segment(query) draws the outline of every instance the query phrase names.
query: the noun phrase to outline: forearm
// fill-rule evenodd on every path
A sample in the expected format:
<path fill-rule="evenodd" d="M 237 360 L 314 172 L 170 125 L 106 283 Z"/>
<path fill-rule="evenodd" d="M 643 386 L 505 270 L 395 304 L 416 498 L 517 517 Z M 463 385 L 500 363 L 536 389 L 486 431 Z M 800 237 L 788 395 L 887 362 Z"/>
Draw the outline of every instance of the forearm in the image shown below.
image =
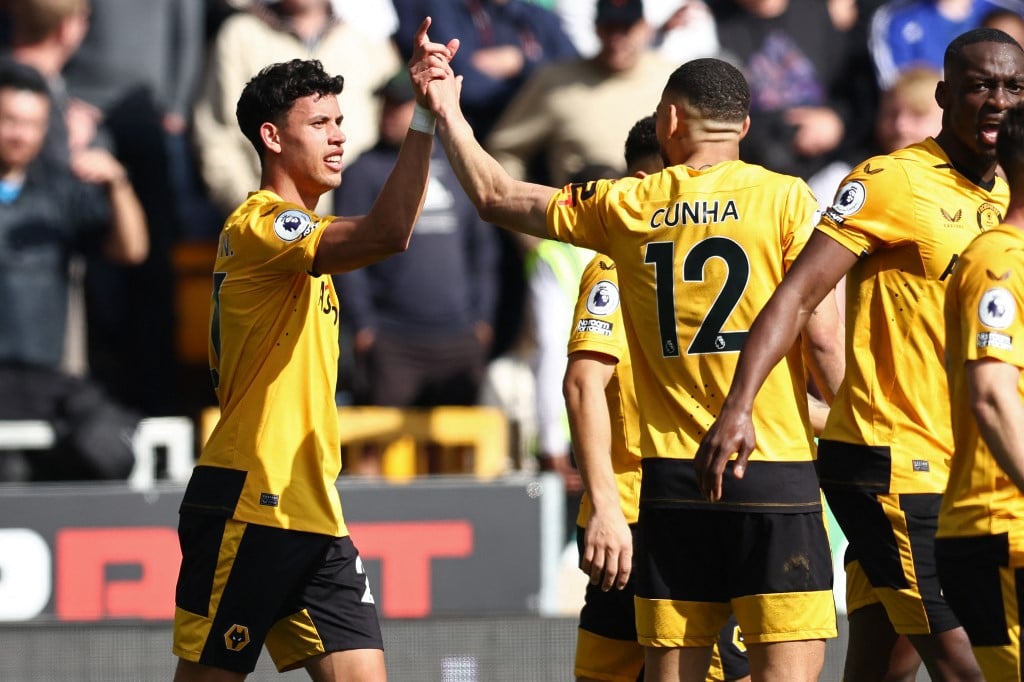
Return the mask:
<path fill-rule="evenodd" d="M 461 113 L 450 112 L 438 114 L 438 132 L 452 167 L 462 187 L 484 220 L 502 227 L 541 238 L 549 238 L 546 223 L 547 198 L 554 193 L 555 189 L 514 180 L 497 161 L 488 154 L 476 139 L 470 126 Z"/>
<path fill-rule="evenodd" d="M 603 385 L 596 381 L 573 380 L 570 374 L 565 387 L 565 398 L 572 438 L 574 456 L 586 491 L 589 495 L 595 511 L 603 513 L 614 509 L 621 511 L 617 485 L 611 461 L 611 423 Z"/>
<path fill-rule="evenodd" d="M 827 295 L 810 316 L 802 336 L 804 356 L 816 385 L 826 402 L 830 405 L 842 382 L 845 371 L 845 328 L 834 295 Z"/>
<path fill-rule="evenodd" d="M 1024 493 L 1024 408 L 1017 390 L 1017 380 L 1019 376 L 1017 368 L 995 361 L 979 361 L 982 371 L 970 378 L 972 395 L 972 409 L 981 435 L 999 465 L 1020 490 Z"/>
<path fill-rule="evenodd" d="M 121 176 L 108 183 L 107 191 L 111 209 L 111 225 L 105 245 L 105 255 L 113 262 L 125 265 L 136 265 L 141 263 L 147 258 L 149 251 L 149 240 L 146 216 L 130 182 L 126 176 Z"/>

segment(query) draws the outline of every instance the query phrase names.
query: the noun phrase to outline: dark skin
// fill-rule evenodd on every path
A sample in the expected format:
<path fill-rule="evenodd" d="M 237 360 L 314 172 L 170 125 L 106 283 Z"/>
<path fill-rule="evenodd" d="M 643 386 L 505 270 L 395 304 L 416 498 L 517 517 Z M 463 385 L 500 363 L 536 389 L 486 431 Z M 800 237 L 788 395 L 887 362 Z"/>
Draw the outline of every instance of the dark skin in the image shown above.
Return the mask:
<path fill-rule="evenodd" d="M 736 455 L 731 474 L 742 479 L 746 463 L 756 444 L 751 412 L 755 396 L 768 374 L 794 342 L 817 305 L 857 261 L 858 256 L 822 232 L 816 231 L 751 329 L 722 412 L 702 442 L 694 458 L 698 481 L 709 502 L 722 499 L 722 478 L 728 462 Z M 961 174 L 982 185 L 993 180 L 996 168 L 995 145 L 997 126 L 1005 111 L 1016 104 L 1024 93 L 1024 52 L 1016 45 L 986 42 L 966 46 L 961 62 L 950 65 L 946 79 L 936 87 L 936 100 L 943 110 L 943 126 L 936 139 Z M 909 636 L 935 680 L 981 680 L 962 627 L 942 633 Z M 877 657 L 881 647 L 851 638 L 848 661 Z M 885 632 L 887 623 L 880 621 L 876 626 L 858 627 L 859 632 Z M 884 617 L 884 611 L 876 609 L 875 618 Z M 880 679 L 867 673 L 860 679 Z"/>

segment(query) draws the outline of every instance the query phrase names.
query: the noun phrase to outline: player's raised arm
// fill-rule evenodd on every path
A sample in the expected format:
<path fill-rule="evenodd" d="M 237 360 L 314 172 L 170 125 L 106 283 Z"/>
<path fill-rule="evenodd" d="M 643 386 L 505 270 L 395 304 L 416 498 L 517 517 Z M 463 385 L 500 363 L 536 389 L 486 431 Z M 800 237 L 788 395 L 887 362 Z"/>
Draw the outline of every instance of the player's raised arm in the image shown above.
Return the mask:
<path fill-rule="evenodd" d="M 393 169 L 370 210 L 364 217 L 340 217 L 330 225 L 318 248 L 314 267 L 318 273 L 335 273 L 348 271 L 377 261 L 407 248 L 413 227 L 419 217 L 426 191 L 434 129 L 433 116 L 426 107 L 426 90 L 428 82 L 452 77 L 447 63 L 458 50 L 458 41 L 451 41 L 448 45 L 431 42 L 427 34 L 431 21 L 428 16 L 419 27 L 414 40 L 414 50 L 408 66 L 417 99 L 417 109 Z"/>
<path fill-rule="evenodd" d="M 437 117 L 437 131 L 456 176 L 483 219 L 505 228 L 542 238 L 549 238 L 546 222 L 546 209 L 556 189 L 551 187 L 519 181 L 512 178 L 497 161 L 486 152 L 475 138 L 473 130 L 465 118 L 460 106 L 461 77 L 446 77 L 431 81 L 427 94 L 430 108 Z"/>

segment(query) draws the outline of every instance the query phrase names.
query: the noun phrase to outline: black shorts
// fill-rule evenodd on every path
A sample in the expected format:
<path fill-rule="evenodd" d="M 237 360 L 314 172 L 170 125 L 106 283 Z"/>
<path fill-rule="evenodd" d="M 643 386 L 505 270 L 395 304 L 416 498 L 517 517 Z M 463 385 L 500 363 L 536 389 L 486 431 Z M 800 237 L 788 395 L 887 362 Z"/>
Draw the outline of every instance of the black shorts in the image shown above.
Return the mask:
<path fill-rule="evenodd" d="M 825 494 L 830 507 L 849 543 L 844 563 L 858 562 L 883 606 L 896 632 L 902 634 L 920 634 L 939 633 L 959 627 L 958 620 L 942 595 L 935 564 L 935 539 L 941 495 L 929 493 L 902 494 L 874 492 L 849 488 L 826 488 Z"/>
<path fill-rule="evenodd" d="M 587 583 L 584 605 L 581 610 L 575 661 L 575 673 L 577 677 L 627 682 L 634 682 L 641 679 L 644 662 L 644 650 L 637 640 L 634 600 L 634 579 L 631 578 L 623 590 L 612 589 L 606 592 L 598 586 Z M 719 640 L 714 650 L 707 680 L 720 681 L 735 680 L 749 676 L 749 664 L 743 639 L 733 614 L 721 630 Z M 576 537 L 578 550 L 582 556 L 585 530 L 577 526 Z M 637 527 L 634 523 L 630 528 L 636 545 Z"/>
<path fill-rule="evenodd" d="M 264 643 L 280 671 L 298 668 L 310 657 L 335 651 L 384 648 L 374 600 L 359 555 L 350 539 L 255 525 L 215 516 L 180 514 L 179 528 L 182 562 L 177 585 L 173 652 L 182 659 L 236 672 L 250 673 L 255 667 Z"/>

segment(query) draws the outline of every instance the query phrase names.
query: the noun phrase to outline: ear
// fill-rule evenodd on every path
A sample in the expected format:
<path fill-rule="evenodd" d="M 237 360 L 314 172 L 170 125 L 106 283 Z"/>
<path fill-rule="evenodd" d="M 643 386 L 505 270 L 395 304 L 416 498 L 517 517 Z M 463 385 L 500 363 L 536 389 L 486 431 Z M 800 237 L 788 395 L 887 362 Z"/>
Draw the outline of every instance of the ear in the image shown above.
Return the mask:
<path fill-rule="evenodd" d="M 945 110 L 948 93 L 948 89 L 945 80 L 940 80 L 936 85 L 935 93 L 934 97 L 936 102 L 941 109 Z"/>
<path fill-rule="evenodd" d="M 751 120 L 748 114 L 743 123 L 739 136 L 739 139 L 742 140 L 747 134 L 749 130 L 751 121 Z"/>
<path fill-rule="evenodd" d="M 280 132 L 275 124 L 268 122 L 264 122 L 259 129 L 261 139 L 266 149 L 271 152 L 276 154 L 280 153 L 281 149 Z"/>
<path fill-rule="evenodd" d="M 642 179 L 646 177 L 647 177 L 648 173 L 646 171 L 642 170 L 638 170 L 633 173 L 633 177 L 638 179 Z"/>

